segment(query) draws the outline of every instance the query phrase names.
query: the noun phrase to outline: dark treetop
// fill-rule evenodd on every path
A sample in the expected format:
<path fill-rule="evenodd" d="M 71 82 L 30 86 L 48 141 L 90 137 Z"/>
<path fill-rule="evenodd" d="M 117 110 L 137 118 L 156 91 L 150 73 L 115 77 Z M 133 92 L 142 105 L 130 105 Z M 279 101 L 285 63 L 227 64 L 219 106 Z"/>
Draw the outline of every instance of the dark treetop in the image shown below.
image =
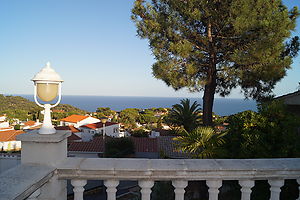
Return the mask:
<path fill-rule="evenodd" d="M 209 126 L 212 122 L 212 110 L 215 92 L 225 97 L 232 89 L 240 86 L 245 96 L 257 99 L 270 95 L 275 84 L 284 77 L 292 62 L 292 57 L 296 55 L 299 48 L 298 36 L 286 42 L 295 26 L 298 11 L 296 7 L 289 12 L 280 0 L 201 0 L 136 0 L 132 12 L 132 18 L 136 24 L 138 37 L 149 39 L 149 45 L 156 60 L 152 67 L 154 76 L 175 89 L 186 87 L 191 91 L 204 91 L 203 102 L 203 123 Z"/>

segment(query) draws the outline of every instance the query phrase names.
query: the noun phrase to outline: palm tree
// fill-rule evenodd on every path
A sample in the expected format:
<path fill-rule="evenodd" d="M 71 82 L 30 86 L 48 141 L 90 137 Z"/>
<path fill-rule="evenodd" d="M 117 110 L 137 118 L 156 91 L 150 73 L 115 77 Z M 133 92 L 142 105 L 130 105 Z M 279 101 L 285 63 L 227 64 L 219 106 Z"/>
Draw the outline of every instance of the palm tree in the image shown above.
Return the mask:
<path fill-rule="evenodd" d="M 190 104 L 190 100 L 188 99 L 181 99 L 180 104 L 176 104 L 172 106 L 172 109 L 168 118 L 169 123 L 173 125 L 182 126 L 185 130 L 189 132 L 196 128 L 199 124 L 201 117 L 201 113 L 200 104 L 199 104 L 195 101 L 191 106 Z"/>
<path fill-rule="evenodd" d="M 217 156 L 221 156 L 222 153 L 224 153 L 221 147 L 225 142 L 223 138 L 224 134 L 226 133 L 217 133 L 213 128 L 209 127 L 199 127 L 188 133 L 185 129 L 181 134 L 182 135 L 173 139 L 178 142 L 178 150 L 180 150 L 187 153 L 190 153 L 193 157 L 198 158 L 216 158 Z"/>

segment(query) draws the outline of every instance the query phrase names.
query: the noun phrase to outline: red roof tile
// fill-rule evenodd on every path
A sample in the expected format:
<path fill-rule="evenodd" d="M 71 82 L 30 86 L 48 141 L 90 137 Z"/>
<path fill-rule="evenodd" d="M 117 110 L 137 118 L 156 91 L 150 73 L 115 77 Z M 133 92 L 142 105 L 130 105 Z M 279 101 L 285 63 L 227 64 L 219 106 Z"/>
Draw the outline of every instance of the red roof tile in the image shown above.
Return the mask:
<path fill-rule="evenodd" d="M 73 133 L 76 133 L 81 131 L 73 126 L 59 126 L 54 128 L 57 130 L 69 130 Z"/>
<path fill-rule="evenodd" d="M 0 142 L 13 141 L 17 140 L 16 139 L 16 136 L 21 134 L 25 133 L 24 131 L 20 130 L 11 130 L 7 131 L 1 131 L 0 134 Z"/>
<path fill-rule="evenodd" d="M 157 138 L 153 138 L 139 137 L 131 137 L 132 141 L 133 140 L 135 147 L 135 151 L 138 152 L 158 152 L 158 145 Z"/>
<path fill-rule="evenodd" d="M 104 148 L 103 147 L 103 141 L 102 137 L 95 137 L 92 141 L 86 142 L 74 142 L 70 143 L 69 148 L 68 146 L 68 151 L 72 151 L 87 152 L 103 152 Z"/>
<path fill-rule="evenodd" d="M 34 121 L 28 121 L 24 123 L 24 126 L 34 126 L 36 122 Z"/>
<path fill-rule="evenodd" d="M 92 141 L 86 142 L 74 142 L 70 143 L 69 148 L 68 146 L 68 151 L 95 152 L 103 152 L 104 149 L 103 144 L 103 138 L 101 137 L 95 137 Z M 158 143 L 157 138 L 147 138 L 139 137 L 141 138 L 135 137 L 131 137 L 134 143 L 136 152 L 158 152 Z"/>
<path fill-rule="evenodd" d="M 102 128 L 103 127 L 103 123 L 99 122 L 98 123 L 94 123 L 81 126 L 82 128 L 86 128 L 93 129 Z M 119 123 L 110 122 L 106 122 L 105 125 L 106 127 L 117 124 Z"/>
<path fill-rule="evenodd" d="M 81 138 L 75 134 L 73 133 L 67 138 L 68 142 L 69 143 L 73 142 L 77 140 L 81 140 Z"/>
<path fill-rule="evenodd" d="M 85 119 L 89 117 L 89 116 L 76 115 L 72 115 L 70 116 L 69 116 L 65 118 L 61 119 L 61 121 L 70 122 L 76 123 Z"/>
<path fill-rule="evenodd" d="M 177 147 L 179 142 L 174 140 L 173 141 L 174 136 L 161 136 L 159 137 L 158 138 L 158 142 L 159 150 L 163 152 L 167 157 L 172 158 L 191 158 L 192 156 L 190 154 L 179 151 L 178 151 Z"/>

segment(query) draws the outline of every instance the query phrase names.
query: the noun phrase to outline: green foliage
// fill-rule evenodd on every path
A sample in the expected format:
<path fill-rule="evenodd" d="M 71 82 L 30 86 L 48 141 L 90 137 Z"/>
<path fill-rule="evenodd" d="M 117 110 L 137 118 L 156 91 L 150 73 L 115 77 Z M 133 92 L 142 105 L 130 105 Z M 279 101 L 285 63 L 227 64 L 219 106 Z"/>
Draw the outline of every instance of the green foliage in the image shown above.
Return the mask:
<path fill-rule="evenodd" d="M 131 133 L 131 136 L 136 137 L 148 137 L 149 136 L 149 132 L 144 129 L 140 128 L 140 129 L 133 130 Z"/>
<path fill-rule="evenodd" d="M 105 143 L 105 151 L 104 155 L 105 157 L 114 158 L 122 158 L 127 157 L 135 153 L 135 147 L 133 141 L 129 138 L 125 138 L 125 137 L 123 138 L 107 138 L 106 142 Z"/>
<path fill-rule="evenodd" d="M 229 126 L 227 131 L 225 148 L 227 149 L 229 158 L 265 158 L 288 157 L 300 157 L 300 136 L 297 132 L 297 129 L 300 125 L 300 119 L 287 111 L 282 102 L 274 101 L 267 104 L 263 104 L 259 106 L 259 112 L 247 111 L 230 116 L 228 119 Z"/>
<path fill-rule="evenodd" d="M 98 107 L 96 111 L 97 113 L 97 118 L 106 117 L 112 116 L 116 115 L 116 111 L 111 110 L 109 107 L 99 107 L 99 109 Z"/>
<path fill-rule="evenodd" d="M 196 101 L 191 105 L 189 99 L 184 99 L 180 101 L 180 104 L 176 104 L 172 106 L 172 109 L 166 119 L 167 123 L 171 125 L 182 126 L 183 126 L 186 131 L 191 131 L 197 127 L 198 125 L 199 127 L 201 117 L 200 112 L 201 114 L 200 106 Z"/>
<path fill-rule="evenodd" d="M 140 122 L 143 124 L 147 124 L 156 123 L 158 120 L 157 116 L 156 118 L 155 116 L 155 112 L 153 110 L 149 109 L 145 109 L 140 115 Z"/>
<path fill-rule="evenodd" d="M 39 112 L 41 109 L 35 103 L 28 100 L 22 97 L 18 96 L 5 96 L 0 94 L 0 115 L 3 114 L 7 114 L 8 118 L 11 119 L 16 118 L 22 120 L 32 119 L 33 118 L 33 114 Z"/>
<path fill-rule="evenodd" d="M 184 152 L 191 153 L 192 156 L 196 158 L 212 158 L 221 157 L 223 153 L 223 151 L 221 147 L 224 143 L 225 142 L 223 138 L 224 134 L 218 133 L 216 133 L 214 129 L 210 127 L 198 127 L 192 131 L 188 132 L 184 130 L 183 131 L 179 137 L 174 138 L 174 140 L 179 142 L 178 145 L 178 149 Z"/>
<path fill-rule="evenodd" d="M 33 102 L 32 102 L 25 98 L 18 96 L 5 96 L 0 94 L 0 115 L 3 114 L 7 114 L 8 118 L 11 119 L 16 118 L 21 120 L 24 121 L 28 119 L 33 120 L 35 121 L 37 118 L 41 120 L 42 116 L 39 111 L 43 110 Z M 67 104 L 60 104 L 53 110 L 58 110 L 62 112 L 52 112 L 52 117 L 54 120 L 63 118 L 68 116 L 72 114 L 85 114 L 86 112 L 75 107 Z"/>
<path fill-rule="evenodd" d="M 21 128 L 19 124 L 17 124 L 14 126 L 14 130 L 20 130 Z"/>
<path fill-rule="evenodd" d="M 139 119 L 139 109 L 133 108 L 129 108 L 122 110 L 120 113 L 119 120 L 120 122 L 125 124 L 128 127 L 134 128 L 136 123 Z"/>
<path fill-rule="evenodd" d="M 283 4 L 281 0 L 274 0 L 270 1 L 262 0 L 213 0 L 209 1 L 197 0 L 184 1 L 180 0 L 136 0 L 132 12 L 132 20 L 136 23 L 137 33 L 142 39 L 149 39 L 149 45 L 156 60 L 152 67 L 153 74 L 156 78 L 164 81 L 168 85 L 177 90 L 186 86 L 191 92 L 204 90 L 204 116 L 211 117 L 212 107 L 215 93 L 225 96 L 229 94 L 233 88 L 240 86 L 245 96 L 260 99 L 271 94 L 272 90 L 276 83 L 286 75 L 286 70 L 290 68 L 292 62 L 292 58 L 296 56 L 299 49 L 299 38 L 296 36 L 289 41 L 287 41 L 296 25 L 296 20 L 299 14 L 297 7 L 289 11 Z"/>

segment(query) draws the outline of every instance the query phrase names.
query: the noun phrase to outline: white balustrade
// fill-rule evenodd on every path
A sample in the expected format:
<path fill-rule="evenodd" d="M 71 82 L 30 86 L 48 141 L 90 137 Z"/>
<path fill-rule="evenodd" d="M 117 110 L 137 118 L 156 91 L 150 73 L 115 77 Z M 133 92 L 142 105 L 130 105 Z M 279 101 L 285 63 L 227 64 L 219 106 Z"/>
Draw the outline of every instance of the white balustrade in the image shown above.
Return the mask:
<path fill-rule="evenodd" d="M 152 191 L 151 188 L 153 187 L 154 183 L 154 181 L 150 180 L 140 180 L 138 183 L 141 188 L 141 192 L 142 200 L 150 200 L 150 196 Z"/>
<path fill-rule="evenodd" d="M 38 189 L 28 197 L 28 200 L 38 200 L 38 197 L 40 194 L 41 193 L 40 188 Z"/>
<path fill-rule="evenodd" d="M 222 180 L 208 180 L 207 179 L 206 184 L 209 188 L 208 190 L 209 194 L 209 200 L 218 200 L 218 197 L 219 189 L 222 185 Z"/>
<path fill-rule="evenodd" d="M 71 184 L 72 184 L 74 188 L 73 187 L 74 195 L 74 200 L 83 200 L 84 185 L 85 186 L 87 182 L 88 181 L 84 180 L 73 179 L 72 181 L 71 179 Z"/>
<path fill-rule="evenodd" d="M 117 190 L 116 187 L 118 186 L 119 182 L 120 181 L 109 179 L 111 180 L 106 180 L 104 181 L 104 185 L 105 185 L 107 189 L 106 188 L 107 196 L 107 200 L 116 200 L 116 194 Z"/>
<path fill-rule="evenodd" d="M 175 196 L 175 200 L 184 200 L 185 187 L 186 188 L 188 184 L 188 181 L 182 180 L 174 180 L 173 182 L 172 180 L 172 184 L 175 188 L 174 190 Z"/>
<path fill-rule="evenodd" d="M 299 193 L 298 198 L 297 200 L 300 200 L 300 178 L 296 179 L 296 180 L 298 184 Z"/>
<path fill-rule="evenodd" d="M 0 174 L 0 200 L 13 199 L 47 199 L 66 200 L 66 191 L 58 188 L 66 188 L 66 184 L 60 183 L 70 179 L 74 189 L 74 200 L 83 200 L 84 187 L 88 180 L 104 180 L 104 184 L 107 188 L 107 200 L 115 200 L 119 180 L 137 180 L 141 190 L 142 200 L 150 200 L 150 198 L 154 181 L 164 181 L 168 180 L 172 181 L 176 200 L 184 200 L 185 190 L 189 181 L 194 181 L 205 180 L 208 187 L 209 196 L 209 200 L 217 200 L 219 195 L 219 190 L 222 185 L 222 180 L 238 180 L 241 187 L 241 200 L 250 200 L 251 193 L 254 186 L 255 180 L 269 180 L 271 195 L 270 200 L 279 200 L 281 189 L 286 179 L 296 179 L 300 185 L 300 159 L 254 159 L 216 160 L 212 159 L 208 160 L 204 159 L 132 159 L 128 158 L 124 159 L 103 158 L 99 159 L 89 158 L 67 158 L 55 167 L 48 166 L 23 164 Z M 16 182 L 11 180 L 18 180 L 18 187 L 11 187 Z M 47 198 L 54 195 L 55 197 Z"/>
<path fill-rule="evenodd" d="M 269 185 L 270 183 L 271 189 L 270 187 L 271 195 L 270 200 L 279 200 L 280 196 L 281 188 L 284 184 L 284 180 L 268 180 Z"/>
<path fill-rule="evenodd" d="M 241 194 L 242 192 L 241 199 L 242 200 L 250 200 L 251 193 L 252 191 L 252 187 L 254 187 L 255 182 L 252 180 L 240 180 L 239 183 L 242 188 L 241 189 Z"/>

